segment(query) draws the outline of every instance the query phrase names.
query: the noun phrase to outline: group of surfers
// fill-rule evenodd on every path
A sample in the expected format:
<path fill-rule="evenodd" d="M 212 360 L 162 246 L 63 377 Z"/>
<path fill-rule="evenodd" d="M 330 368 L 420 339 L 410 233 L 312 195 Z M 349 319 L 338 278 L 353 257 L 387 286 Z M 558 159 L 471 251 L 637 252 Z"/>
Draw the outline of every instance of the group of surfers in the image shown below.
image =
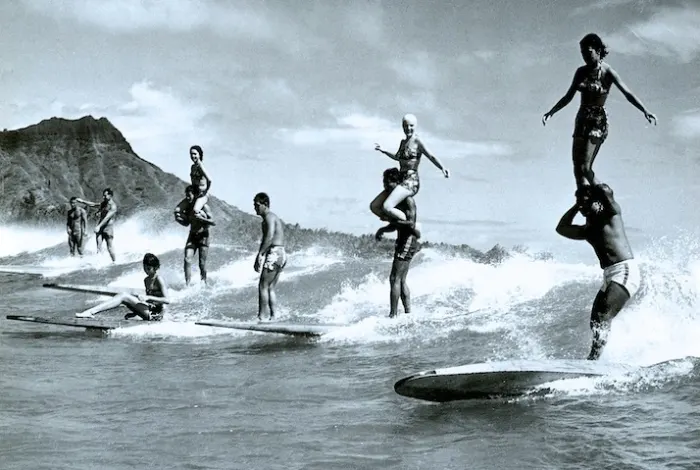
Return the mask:
<path fill-rule="evenodd" d="M 572 82 L 566 93 L 542 118 L 543 126 L 555 114 L 570 103 L 578 90 L 581 96 L 579 111 L 575 119 L 572 154 L 576 187 L 574 204 L 563 214 L 556 227 L 557 234 L 573 240 L 585 240 L 591 245 L 603 270 L 603 281 L 591 307 L 590 324 L 593 337 L 588 359 L 598 359 L 607 341 L 612 320 L 635 294 L 639 288 L 640 276 L 624 227 L 621 208 L 608 185 L 598 180 L 592 169 L 593 162 L 608 134 L 608 120 L 604 105 L 613 84 L 619 89 L 628 101 L 641 111 L 648 122 L 656 124 L 656 115 L 651 114 L 623 82 L 615 70 L 603 60 L 609 51 L 599 35 L 591 33 L 585 36 L 579 43 L 584 64 L 575 71 Z M 418 167 L 424 155 L 449 179 L 450 172 L 428 149 L 417 133 L 417 118 L 408 113 L 402 120 L 404 136 L 396 153 L 387 152 L 377 143 L 374 149 L 398 162 L 399 167 L 386 169 L 383 174 L 383 189 L 370 205 L 370 211 L 387 224 L 377 230 L 375 237 L 380 241 L 387 232 L 397 232 L 390 278 L 390 317 L 396 317 L 400 299 L 405 313 L 411 312 L 410 291 L 406 280 L 412 258 L 420 249 L 421 232 L 418 225 L 415 198 L 420 186 Z M 201 279 L 206 283 L 206 261 L 210 226 L 214 224 L 208 202 L 211 179 L 202 164 L 203 154 L 201 147 L 195 145 L 190 148 L 191 166 L 191 185 L 185 189 L 185 198 L 175 210 L 175 221 L 190 228 L 185 251 L 185 279 L 189 285 L 192 256 L 198 250 Z M 274 318 L 276 305 L 275 287 L 288 259 L 284 249 L 284 225 L 281 219 L 271 211 L 268 194 L 258 193 L 253 200 L 255 211 L 262 219 L 262 238 L 254 266 L 255 271 L 260 273 L 258 319 Z M 157 273 L 160 264 L 156 256 L 147 253 L 143 261 L 146 296 L 121 295 L 77 315 L 86 317 L 124 303 L 131 312 L 126 317 L 139 316 L 145 320 L 162 319 L 163 303 L 153 299 L 167 299 L 167 286 Z M 80 234 L 84 234 L 86 221 L 85 211 L 77 207 L 76 202 L 99 207 L 100 220 L 95 228 L 98 250 L 104 240 L 113 260 L 113 223 L 116 209 L 110 188 L 104 190 L 102 204 L 72 198 L 68 221 L 69 246 L 80 253 Z M 584 216 L 585 224 L 574 224 L 577 214 Z"/>

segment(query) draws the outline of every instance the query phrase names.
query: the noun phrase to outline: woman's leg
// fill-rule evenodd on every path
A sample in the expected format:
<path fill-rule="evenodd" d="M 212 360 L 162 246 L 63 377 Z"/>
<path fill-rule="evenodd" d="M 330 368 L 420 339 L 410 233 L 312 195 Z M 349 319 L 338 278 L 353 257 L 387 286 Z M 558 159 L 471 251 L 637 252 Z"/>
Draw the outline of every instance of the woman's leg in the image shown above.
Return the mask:
<path fill-rule="evenodd" d="M 137 298 L 129 294 L 119 294 L 106 301 L 80 313 L 76 313 L 76 317 L 84 318 L 91 317 L 96 314 L 108 310 L 115 308 L 123 304 L 127 305 L 127 302 L 135 303 L 139 302 Z"/>
<path fill-rule="evenodd" d="M 382 207 L 385 214 L 394 219 L 405 221 L 406 220 L 406 215 L 395 207 L 408 197 L 412 195 L 412 192 L 408 189 L 400 185 L 396 186 L 385 200 Z"/>

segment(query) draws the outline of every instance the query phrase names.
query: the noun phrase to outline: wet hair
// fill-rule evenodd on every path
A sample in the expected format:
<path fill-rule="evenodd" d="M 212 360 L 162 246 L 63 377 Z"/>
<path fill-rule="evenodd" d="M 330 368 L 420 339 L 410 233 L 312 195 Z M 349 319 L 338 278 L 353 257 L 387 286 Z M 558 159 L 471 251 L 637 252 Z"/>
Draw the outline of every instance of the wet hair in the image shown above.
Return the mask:
<path fill-rule="evenodd" d="M 265 206 L 270 207 L 270 200 L 269 196 L 265 193 L 264 192 L 260 192 L 255 195 L 254 200 L 256 202 L 258 202 Z"/>
<path fill-rule="evenodd" d="M 203 160 L 203 151 L 200 145 L 194 145 L 190 147 L 190 153 L 192 150 L 196 150 L 199 154 L 200 158 L 200 160 Z"/>
<path fill-rule="evenodd" d="M 72 202 L 77 201 L 77 197 L 74 196 L 70 198 L 69 202 Z"/>
<path fill-rule="evenodd" d="M 597 34 L 593 33 L 589 33 L 581 39 L 580 43 L 579 43 L 582 48 L 590 46 L 594 49 L 599 53 L 601 59 L 607 56 L 609 52 L 607 46 Z"/>
<path fill-rule="evenodd" d="M 195 189 L 193 185 L 187 185 L 185 189 L 185 194 L 191 194 L 195 195 L 196 193 Z"/>
<path fill-rule="evenodd" d="M 103 194 L 106 193 L 110 195 L 111 196 L 113 196 L 113 192 L 111 188 L 106 188 L 103 190 Z"/>
<path fill-rule="evenodd" d="M 394 167 L 395 168 L 390 168 L 385 170 L 383 174 L 383 180 L 388 183 L 396 183 L 398 184 L 401 180 L 401 174 L 399 169 Z"/>
<path fill-rule="evenodd" d="M 159 258 L 155 255 L 151 253 L 147 253 L 144 255 L 143 262 L 144 266 L 152 267 L 156 269 L 160 269 L 160 262 Z"/>

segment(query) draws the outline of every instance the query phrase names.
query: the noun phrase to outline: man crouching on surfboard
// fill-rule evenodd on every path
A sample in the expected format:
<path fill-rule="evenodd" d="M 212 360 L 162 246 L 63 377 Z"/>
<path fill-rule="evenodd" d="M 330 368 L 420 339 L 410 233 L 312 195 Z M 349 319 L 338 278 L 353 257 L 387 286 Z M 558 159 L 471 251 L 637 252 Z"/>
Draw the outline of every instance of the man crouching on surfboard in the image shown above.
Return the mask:
<path fill-rule="evenodd" d="M 612 321 L 638 289 L 640 281 L 640 273 L 627 238 L 619 204 L 614 199 L 612 190 L 606 183 L 593 186 L 582 186 L 576 192 L 576 203 L 563 215 L 556 228 L 557 233 L 569 239 L 587 241 L 593 248 L 604 271 L 603 283 L 594 301 L 591 312 L 590 324 L 593 334 L 592 348 L 587 359 L 598 360 L 606 344 Z M 585 225 L 574 225 L 573 220 L 579 211 L 586 219 Z"/>
<path fill-rule="evenodd" d="M 254 270 L 261 273 L 258 287 L 259 299 L 258 320 L 262 320 L 266 313 L 271 321 L 274 317 L 276 306 L 276 295 L 275 290 L 280 274 L 286 265 L 287 261 L 284 245 L 284 223 L 278 216 L 270 211 L 270 199 L 266 193 L 258 193 L 254 198 L 254 208 L 257 214 L 262 217 L 262 238 L 259 250 L 254 263 Z"/>
<path fill-rule="evenodd" d="M 411 310 L 410 301 L 410 293 L 406 279 L 410 266 L 411 261 L 416 253 L 420 250 L 420 244 L 418 240 L 420 233 L 416 226 L 416 205 L 413 197 L 409 196 L 395 207 L 406 215 L 406 220 L 392 220 L 388 225 L 381 228 L 376 232 L 375 239 L 380 241 L 385 233 L 397 231 L 394 256 L 390 277 L 390 318 L 394 318 L 397 314 L 399 297 L 401 299 L 405 313 L 409 314 Z M 383 175 L 383 183 L 386 191 L 390 192 L 401 182 L 402 178 L 400 171 L 396 168 L 386 169 Z"/>
<path fill-rule="evenodd" d="M 144 279 L 144 284 L 146 293 L 145 297 L 141 295 L 135 296 L 127 293 L 123 293 L 116 296 L 109 300 L 83 312 L 76 313 L 75 317 L 84 318 L 93 317 L 95 314 L 124 305 L 132 312 L 126 314 L 124 318 L 128 320 L 137 316 L 146 321 L 158 321 L 162 320 L 164 312 L 164 304 L 170 302 L 167 296 L 167 287 L 163 279 L 157 274 L 160 267 L 160 261 L 154 254 L 148 253 L 143 257 L 143 268 L 147 275 Z"/>

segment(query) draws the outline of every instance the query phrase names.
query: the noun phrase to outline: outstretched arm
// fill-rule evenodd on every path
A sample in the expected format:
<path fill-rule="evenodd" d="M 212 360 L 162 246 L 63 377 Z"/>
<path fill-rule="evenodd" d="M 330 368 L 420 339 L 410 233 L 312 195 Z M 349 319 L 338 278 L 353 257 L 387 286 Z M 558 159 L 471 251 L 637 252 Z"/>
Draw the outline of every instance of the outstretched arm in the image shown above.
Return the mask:
<path fill-rule="evenodd" d="M 569 88 L 564 96 L 543 116 L 542 121 L 543 125 L 545 125 L 547 120 L 570 103 L 574 97 L 576 92 L 576 87 L 580 81 L 580 68 L 575 73 Z"/>
<path fill-rule="evenodd" d="M 610 67 L 609 70 L 613 82 L 623 94 L 627 100 L 643 113 L 648 122 L 656 125 L 657 118 L 654 114 L 650 113 L 636 96 L 632 92 L 622 80 L 619 76 L 615 70 Z"/>
<path fill-rule="evenodd" d="M 573 240 L 585 240 L 585 227 L 580 225 L 574 225 L 573 221 L 578 212 L 578 205 L 574 204 L 561 218 L 556 228 L 556 232 L 560 235 Z"/>
<path fill-rule="evenodd" d="M 99 207 L 100 205 L 100 203 L 93 202 L 85 200 L 80 198 L 76 198 L 76 202 L 81 203 L 87 206 L 92 207 Z"/>
<path fill-rule="evenodd" d="M 437 168 L 441 170 L 446 179 L 449 177 L 449 170 L 445 168 L 438 158 L 433 155 L 423 144 L 422 140 L 418 139 L 419 150 L 437 167 Z"/>
<path fill-rule="evenodd" d="M 398 161 L 399 159 L 397 155 L 401 150 L 401 145 L 403 145 L 403 143 L 400 145 L 399 150 L 396 155 L 381 148 L 381 146 L 377 143 L 375 143 L 375 150 L 380 152 L 384 154 L 390 158 Z"/>

